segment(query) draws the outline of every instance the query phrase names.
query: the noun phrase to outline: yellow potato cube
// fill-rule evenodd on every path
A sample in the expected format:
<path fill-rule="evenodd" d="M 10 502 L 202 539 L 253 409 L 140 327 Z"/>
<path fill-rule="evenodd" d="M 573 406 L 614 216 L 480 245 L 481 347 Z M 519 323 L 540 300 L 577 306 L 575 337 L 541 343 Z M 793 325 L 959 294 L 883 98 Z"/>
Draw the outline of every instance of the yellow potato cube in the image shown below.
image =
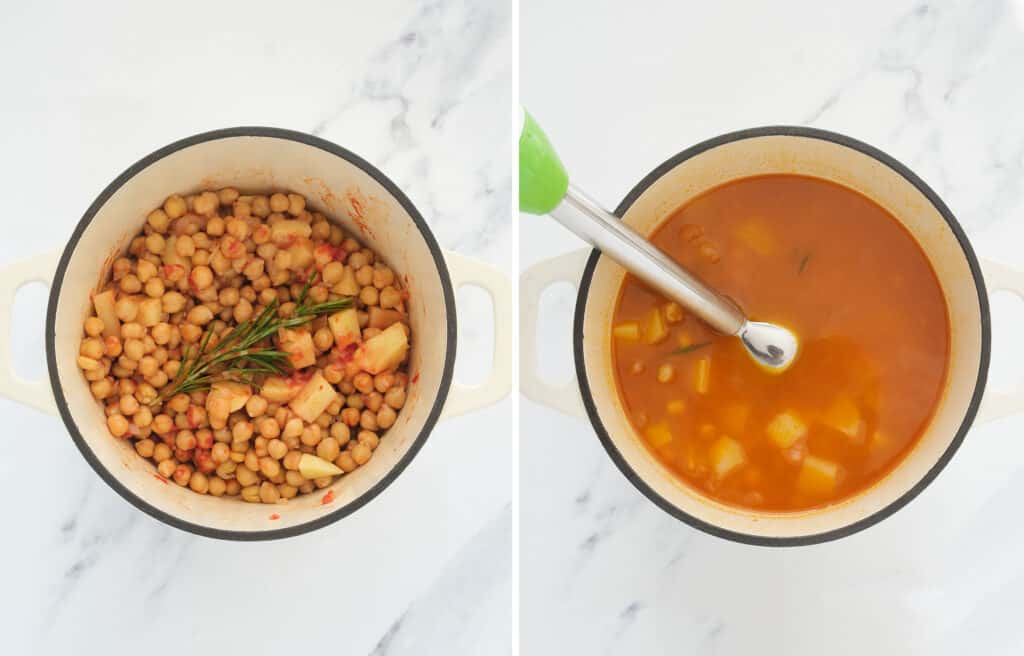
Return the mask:
<path fill-rule="evenodd" d="M 303 329 L 296 330 L 282 329 L 277 332 L 279 349 L 287 353 L 290 364 L 296 369 L 301 369 L 316 363 L 316 357 L 315 348 L 310 331 Z"/>
<path fill-rule="evenodd" d="M 278 376 L 269 376 L 263 383 L 261 387 L 261 395 L 269 401 L 273 403 L 282 403 L 290 401 L 296 397 L 302 389 L 303 385 L 291 379 Z"/>
<path fill-rule="evenodd" d="M 824 497 L 833 493 L 838 482 L 839 472 L 839 467 L 836 463 L 813 456 L 808 454 L 804 459 L 797 481 L 797 490 L 803 494 L 815 497 Z"/>
<path fill-rule="evenodd" d="M 244 407 L 252 395 L 252 388 L 248 385 L 243 383 L 231 381 L 220 381 L 212 384 L 211 389 L 213 393 L 219 394 L 228 400 L 230 412 L 236 412 Z"/>
<path fill-rule="evenodd" d="M 660 421 L 648 426 L 645 431 L 645 435 L 650 444 L 655 447 L 660 447 L 665 445 L 672 441 L 673 435 L 666 421 Z"/>
<path fill-rule="evenodd" d="M 722 436 L 711 445 L 709 455 L 715 476 L 720 479 L 726 476 L 745 463 L 745 454 L 741 444 L 728 436 Z"/>
<path fill-rule="evenodd" d="M 697 361 L 696 367 L 695 386 L 696 392 L 700 394 L 707 394 L 709 388 L 710 368 L 710 358 L 702 358 Z"/>
<path fill-rule="evenodd" d="M 325 460 L 314 455 L 306 453 L 301 456 L 299 463 L 299 473 L 305 479 L 310 480 L 335 476 L 343 473 L 342 470 L 332 463 Z"/>
<path fill-rule="evenodd" d="M 836 430 L 845 434 L 857 443 L 863 443 L 865 436 L 865 423 L 856 404 L 846 396 L 835 400 L 822 417 L 822 423 Z"/>
<path fill-rule="evenodd" d="M 806 436 L 808 431 L 807 425 L 795 414 L 787 411 L 779 414 L 766 426 L 766 432 L 771 440 L 782 449 L 787 449 Z"/>
<path fill-rule="evenodd" d="M 117 317 L 115 310 L 115 295 L 113 290 L 108 290 L 93 296 L 93 303 L 97 317 L 104 323 L 103 337 L 109 337 L 111 336 L 120 337 L 120 322 Z"/>
<path fill-rule="evenodd" d="M 338 396 L 337 391 L 323 376 L 318 370 L 288 406 L 300 417 L 307 422 L 312 423 L 317 419 Z"/>
<path fill-rule="evenodd" d="M 361 342 L 361 331 L 358 318 L 357 310 L 353 307 L 339 311 L 328 318 L 328 325 L 335 339 L 336 347 L 343 348 L 351 344 Z"/>
<path fill-rule="evenodd" d="M 663 342 L 669 335 L 669 328 L 662 314 L 661 309 L 656 307 L 651 310 L 645 322 L 643 329 L 644 340 L 647 344 L 652 345 Z"/>
<path fill-rule="evenodd" d="M 405 358 L 409 348 L 408 339 L 402 324 L 396 323 L 377 335 L 362 343 L 355 352 L 353 361 L 362 370 L 375 375 L 397 367 Z"/>
<path fill-rule="evenodd" d="M 615 338 L 627 341 L 638 341 L 640 338 L 640 327 L 639 322 L 631 321 L 622 323 L 613 327 L 613 334 Z"/>

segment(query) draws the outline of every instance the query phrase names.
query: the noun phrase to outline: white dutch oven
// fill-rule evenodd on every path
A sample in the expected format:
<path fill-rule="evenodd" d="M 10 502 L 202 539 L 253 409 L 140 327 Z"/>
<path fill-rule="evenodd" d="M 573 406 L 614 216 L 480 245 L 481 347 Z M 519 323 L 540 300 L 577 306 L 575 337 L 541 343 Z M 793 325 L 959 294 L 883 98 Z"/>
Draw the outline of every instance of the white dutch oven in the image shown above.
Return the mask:
<path fill-rule="evenodd" d="M 572 415 L 587 416 L 612 460 L 643 494 L 674 517 L 714 535 L 746 543 L 779 546 L 817 543 L 849 535 L 880 521 L 909 502 L 933 480 L 953 456 L 976 417 L 985 421 L 1010 414 L 1024 405 L 1024 392 L 1012 395 L 983 394 L 988 369 L 991 337 L 989 308 L 982 268 L 991 288 L 1024 294 L 1024 275 L 992 262 L 979 263 L 965 234 L 948 208 L 922 180 L 894 159 L 868 145 L 834 133 L 805 128 L 771 127 L 736 132 L 706 141 L 671 158 L 642 180 L 617 207 L 616 215 L 643 234 L 649 234 L 676 209 L 703 192 L 731 180 L 762 174 L 800 174 L 826 179 L 857 190 L 891 212 L 914 236 L 934 266 L 947 301 L 951 324 L 950 368 L 947 383 L 935 416 L 908 457 L 876 485 L 841 503 L 804 513 L 767 513 L 738 509 L 718 503 L 678 480 L 647 451 L 628 419 L 616 389 L 611 362 L 611 320 L 625 270 L 596 251 L 582 251 L 539 263 L 527 271 L 521 281 L 521 388 L 526 397 Z M 539 378 L 536 368 L 536 307 L 543 288 L 563 280 L 579 286 L 573 334 L 577 384 L 556 389 Z"/>
<path fill-rule="evenodd" d="M 62 252 L 14 263 L 0 273 L 0 394 L 47 412 L 60 414 L 79 450 L 99 475 L 130 503 L 170 525 L 207 536 L 245 541 L 289 537 L 327 525 L 359 509 L 387 487 L 421 449 L 438 419 L 468 412 L 501 399 L 511 387 L 511 286 L 497 270 L 453 253 L 442 253 L 427 224 L 408 198 L 376 168 L 347 150 L 311 135 L 272 128 L 236 128 L 201 134 L 172 144 L 139 161 L 108 186 L 87 211 Z M 90 293 L 105 274 L 113 255 L 122 251 L 141 228 L 145 215 L 169 194 L 228 186 L 248 191 L 286 189 L 305 194 L 311 207 L 325 214 L 379 253 L 407 284 L 413 343 L 410 362 L 412 382 L 406 404 L 369 463 L 332 485 L 333 501 L 322 503 L 327 489 L 274 507 L 200 495 L 157 479 L 153 465 L 137 456 L 127 441 L 111 438 L 105 427 L 105 416 L 75 364 L 82 324 L 90 311 Z M 476 285 L 490 293 L 494 307 L 495 355 L 489 381 L 478 387 L 464 387 L 452 382 L 456 348 L 455 287 Z M 26 382 L 14 375 L 10 363 L 10 305 L 17 287 L 35 280 L 52 285 L 44 331 L 50 381 Z"/>

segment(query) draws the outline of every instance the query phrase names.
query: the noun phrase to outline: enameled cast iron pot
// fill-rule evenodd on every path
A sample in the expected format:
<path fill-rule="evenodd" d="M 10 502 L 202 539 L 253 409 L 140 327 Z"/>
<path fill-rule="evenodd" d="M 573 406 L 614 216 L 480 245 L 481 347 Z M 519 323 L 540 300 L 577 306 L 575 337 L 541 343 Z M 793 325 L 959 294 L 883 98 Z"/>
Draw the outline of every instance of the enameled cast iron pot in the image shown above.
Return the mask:
<path fill-rule="evenodd" d="M 495 269 L 453 253 L 443 253 L 420 213 L 394 183 L 366 161 L 333 143 L 302 133 L 278 129 L 246 127 L 215 131 L 180 140 L 142 159 L 113 181 L 87 210 L 63 251 L 18 262 L 0 271 L 0 394 L 47 412 L 59 413 L 76 445 L 94 470 L 127 501 L 167 524 L 205 536 L 238 540 L 274 539 L 301 534 L 337 521 L 369 502 L 402 472 L 426 441 L 437 421 L 491 404 L 506 395 L 511 385 L 511 286 Z M 411 383 L 407 402 L 368 464 L 334 482 L 332 502 L 321 503 L 327 489 L 272 507 L 201 495 L 157 479 L 153 465 L 137 455 L 127 441 L 113 438 L 106 429 L 104 413 L 75 364 L 84 320 L 91 310 L 90 294 L 104 277 L 113 259 L 141 229 L 146 214 L 169 194 L 230 186 L 249 191 L 288 189 L 305 195 L 311 208 L 320 211 L 379 253 L 407 284 L 413 343 L 410 360 Z M 490 293 L 494 305 L 495 353 L 489 381 L 476 388 L 452 383 L 456 348 L 455 287 L 477 285 Z M 23 381 L 12 372 L 10 361 L 10 306 L 18 286 L 38 280 L 51 284 L 45 331 L 49 381 Z"/>
<path fill-rule="evenodd" d="M 596 251 L 582 251 L 539 263 L 527 271 L 521 280 L 521 390 L 530 399 L 570 414 L 587 417 L 609 455 L 626 477 L 650 500 L 676 518 L 713 535 L 750 544 L 781 546 L 812 544 L 846 536 L 875 524 L 907 504 L 937 476 L 958 449 L 973 421 L 1002 417 L 1024 407 L 1024 391 L 1013 395 L 984 393 L 991 346 L 989 306 L 986 285 L 1024 295 L 1024 276 L 1001 265 L 978 260 L 964 232 L 948 208 L 924 182 L 902 164 L 873 147 L 836 133 L 800 127 L 765 127 L 727 134 L 691 147 L 668 160 L 639 182 L 618 206 L 616 215 L 643 234 L 651 234 L 674 210 L 705 191 L 734 179 L 763 174 L 798 174 L 827 179 L 858 191 L 888 210 L 913 234 L 934 267 L 947 301 L 951 325 L 950 367 L 947 383 L 935 415 L 911 453 L 888 476 L 870 488 L 845 501 L 819 509 L 794 513 L 762 513 L 730 507 L 708 498 L 676 478 L 650 454 L 631 425 L 616 390 L 611 363 L 611 321 L 625 270 Z M 579 286 L 572 334 L 577 384 L 557 388 L 542 381 L 536 372 L 536 310 L 541 292 L 551 284 L 564 281 Z"/>

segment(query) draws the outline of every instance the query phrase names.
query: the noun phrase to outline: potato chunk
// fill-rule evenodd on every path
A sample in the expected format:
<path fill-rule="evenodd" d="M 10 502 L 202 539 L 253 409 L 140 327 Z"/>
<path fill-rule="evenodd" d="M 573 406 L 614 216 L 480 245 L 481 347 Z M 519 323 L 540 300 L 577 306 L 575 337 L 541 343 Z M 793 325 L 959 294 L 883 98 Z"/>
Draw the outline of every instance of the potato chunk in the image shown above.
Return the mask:
<path fill-rule="evenodd" d="M 766 432 L 771 440 L 781 449 L 788 449 L 807 435 L 808 431 L 807 425 L 794 413 L 790 411 L 779 413 L 766 427 Z"/>
<path fill-rule="evenodd" d="M 836 463 L 808 454 L 804 459 L 797 481 L 797 488 L 799 492 L 812 497 L 822 497 L 832 495 L 838 482 L 840 469 Z"/>
<path fill-rule="evenodd" d="M 673 435 L 666 421 L 659 421 L 659 422 L 649 425 L 644 432 L 647 439 L 652 446 L 656 447 L 660 447 L 665 445 L 672 441 Z"/>
<path fill-rule="evenodd" d="M 120 322 L 117 317 L 115 310 L 115 294 L 113 290 L 108 290 L 98 294 L 93 297 L 93 304 L 98 318 L 103 322 L 104 328 L 102 333 L 104 337 L 120 337 Z"/>
<path fill-rule="evenodd" d="M 331 331 L 334 336 L 336 346 L 343 349 L 351 344 L 357 343 L 361 341 L 361 330 L 359 324 L 358 315 L 355 308 L 349 308 L 340 311 L 332 315 L 328 319 L 328 324 Z"/>
<path fill-rule="evenodd" d="M 656 307 L 651 310 L 646 319 L 643 328 L 643 334 L 644 340 L 647 344 L 652 345 L 660 343 L 668 337 L 669 333 L 668 325 L 663 316 L 660 308 Z"/>
<path fill-rule="evenodd" d="M 293 368 L 300 369 L 316 363 L 315 349 L 312 337 L 309 331 L 303 329 L 297 330 L 281 329 L 278 333 L 278 344 L 280 349 L 288 354 L 289 361 Z"/>
<path fill-rule="evenodd" d="M 330 462 L 311 454 L 306 453 L 301 456 L 299 463 L 299 472 L 303 478 L 310 480 L 338 475 L 343 473 L 342 470 Z"/>
<path fill-rule="evenodd" d="M 616 325 L 613 329 L 613 333 L 614 337 L 621 340 L 635 342 L 640 340 L 640 326 L 638 322 L 634 321 L 629 321 Z"/>
<path fill-rule="evenodd" d="M 404 359 L 408 350 L 408 340 L 402 324 L 394 324 L 382 332 L 361 344 L 356 351 L 353 360 L 358 367 L 362 370 L 375 375 L 397 367 Z"/>
<path fill-rule="evenodd" d="M 332 289 L 333 292 L 344 296 L 357 296 L 360 292 L 360 287 L 355 279 L 354 271 L 351 266 L 345 266 L 342 277 L 335 285 Z"/>
<path fill-rule="evenodd" d="M 722 436 L 711 445 L 709 454 L 715 476 L 720 479 L 725 477 L 745 462 L 745 454 L 741 444 L 728 436 Z"/>
<path fill-rule="evenodd" d="M 288 247 L 296 241 L 300 239 L 306 239 L 310 237 L 312 233 L 312 229 L 310 225 L 301 221 L 295 220 L 284 220 L 278 222 L 271 227 L 271 239 L 278 247 Z"/>
<path fill-rule="evenodd" d="M 221 395 L 228 400 L 230 412 L 236 412 L 244 407 L 252 395 L 252 388 L 248 385 L 243 383 L 231 381 L 220 381 L 212 384 L 211 388 L 213 392 Z"/>
<path fill-rule="evenodd" d="M 337 391 L 323 376 L 318 370 L 288 406 L 300 417 L 307 422 L 313 423 L 338 396 Z"/>
<path fill-rule="evenodd" d="M 846 397 L 840 397 L 834 401 L 822 417 L 822 423 L 848 436 L 855 443 L 863 443 L 865 439 L 865 423 L 857 406 L 853 401 Z"/>
<path fill-rule="evenodd" d="M 293 379 L 276 376 L 270 376 L 263 383 L 261 390 L 261 395 L 272 403 L 282 403 L 290 401 L 296 397 L 303 388 L 304 384 Z"/>

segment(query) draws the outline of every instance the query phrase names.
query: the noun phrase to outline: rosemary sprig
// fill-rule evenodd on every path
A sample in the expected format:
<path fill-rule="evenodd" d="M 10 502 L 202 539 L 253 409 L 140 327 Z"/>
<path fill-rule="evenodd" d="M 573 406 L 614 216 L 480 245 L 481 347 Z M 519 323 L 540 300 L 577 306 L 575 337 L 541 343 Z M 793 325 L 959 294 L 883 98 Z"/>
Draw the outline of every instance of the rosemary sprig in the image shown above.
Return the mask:
<path fill-rule="evenodd" d="M 705 347 L 711 344 L 710 340 L 706 342 L 704 342 L 693 344 L 675 349 L 668 353 L 669 356 L 685 354 Z"/>
<path fill-rule="evenodd" d="M 259 376 L 285 374 L 292 370 L 288 354 L 265 344 L 280 330 L 296 328 L 311 322 L 315 317 L 344 309 L 352 306 L 352 297 L 347 297 L 316 304 L 307 304 L 308 291 L 316 275 L 313 271 L 303 288 L 291 317 L 277 317 L 279 305 L 277 298 L 268 304 L 256 318 L 240 323 L 212 346 L 213 328 L 207 329 L 194 353 L 191 347 L 185 348 L 180 369 L 172 382 L 164 387 L 154 402 L 154 406 L 178 394 L 206 389 L 219 379 L 227 378 L 253 384 Z"/>

